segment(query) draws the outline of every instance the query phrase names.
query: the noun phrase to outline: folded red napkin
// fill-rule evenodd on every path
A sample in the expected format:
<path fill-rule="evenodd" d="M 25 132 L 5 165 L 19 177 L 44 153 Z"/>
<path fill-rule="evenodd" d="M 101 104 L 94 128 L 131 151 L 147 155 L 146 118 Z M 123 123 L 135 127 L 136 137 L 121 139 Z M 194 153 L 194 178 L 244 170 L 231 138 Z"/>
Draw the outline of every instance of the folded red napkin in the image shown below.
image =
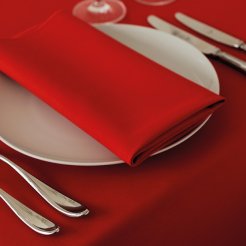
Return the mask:
<path fill-rule="evenodd" d="M 131 165 L 139 164 L 155 152 L 188 133 L 218 108 L 224 99 L 221 97 L 166 69 L 112 39 L 85 23 L 66 13 L 58 12 L 43 23 L 13 37 L 0 40 L 0 70 L 29 90 L 51 106 L 104 145 L 126 162 Z"/>

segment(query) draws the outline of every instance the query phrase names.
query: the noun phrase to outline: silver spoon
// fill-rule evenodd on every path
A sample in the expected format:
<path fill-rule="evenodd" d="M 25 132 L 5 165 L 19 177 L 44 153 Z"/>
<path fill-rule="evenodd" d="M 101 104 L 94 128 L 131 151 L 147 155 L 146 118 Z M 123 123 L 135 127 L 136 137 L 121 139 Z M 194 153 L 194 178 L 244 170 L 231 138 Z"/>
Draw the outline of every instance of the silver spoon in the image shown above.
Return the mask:
<path fill-rule="evenodd" d="M 8 159 L 2 155 L 0 155 L 0 159 L 11 167 L 33 187 L 33 189 L 37 191 L 40 195 L 42 197 L 53 207 L 60 212 L 68 216 L 73 217 L 78 217 L 86 215 L 90 212 L 89 211 L 86 207 L 55 190 L 36 178 Z"/>
<path fill-rule="evenodd" d="M 46 235 L 50 235 L 55 233 L 59 231 L 59 227 L 57 226 L 52 222 L 40 215 L 35 212 L 21 203 L 4 191 L 4 190 L 0 189 L 0 196 L 12 210 L 25 224 L 35 231 L 41 234 Z"/>

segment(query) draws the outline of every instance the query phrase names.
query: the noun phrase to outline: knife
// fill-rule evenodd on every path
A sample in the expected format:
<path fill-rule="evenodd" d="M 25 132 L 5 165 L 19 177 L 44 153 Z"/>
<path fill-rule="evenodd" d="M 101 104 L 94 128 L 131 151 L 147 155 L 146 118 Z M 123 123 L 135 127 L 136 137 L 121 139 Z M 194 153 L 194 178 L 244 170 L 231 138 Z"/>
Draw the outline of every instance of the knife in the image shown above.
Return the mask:
<path fill-rule="evenodd" d="M 218 58 L 223 61 L 229 64 L 245 73 L 246 73 L 246 62 L 229 54 L 225 52 L 224 52 L 217 47 L 191 34 L 155 16 L 151 15 L 149 16 L 148 16 L 147 20 L 151 25 L 157 29 L 169 33 L 182 39 L 188 42 L 200 50 L 202 53 Z"/>
<path fill-rule="evenodd" d="M 209 38 L 221 43 L 235 48 L 240 49 L 246 52 L 246 44 L 244 41 L 223 32 L 219 30 L 192 18 L 182 13 L 176 13 L 175 15 L 176 19 L 188 27 L 197 32 Z"/>

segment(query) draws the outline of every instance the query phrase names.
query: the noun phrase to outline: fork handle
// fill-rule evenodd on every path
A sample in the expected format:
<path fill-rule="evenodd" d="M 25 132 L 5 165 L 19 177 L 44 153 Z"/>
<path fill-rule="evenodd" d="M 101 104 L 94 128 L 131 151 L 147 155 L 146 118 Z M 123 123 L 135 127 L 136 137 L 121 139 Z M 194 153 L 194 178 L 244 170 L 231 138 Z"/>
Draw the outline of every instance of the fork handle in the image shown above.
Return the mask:
<path fill-rule="evenodd" d="M 242 43 L 239 47 L 240 49 L 246 52 L 246 43 Z"/>
<path fill-rule="evenodd" d="M 14 198 L 4 191 L 4 190 L 0 189 L 0 196 L 16 215 L 29 227 L 33 230 L 41 234 L 46 235 L 50 235 L 55 233 L 59 231 L 59 227 L 55 225 L 55 224 L 29 208 Z"/>
<path fill-rule="evenodd" d="M 223 61 L 229 64 L 243 72 L 246 73 L 246 62 L 238 58 L 227 53 L 222 51 L 218 51 L 216 54 L 216 57 L 220 58 Z"/>
<path fill-rule="evenodd" d="M 54 208 L 60 212 L 68 216 L 73 217 L 78 217 L 86 215 L 90 212 L 89 211 L 86 207 L 75 201 L 57 191 L 30 174 L 13 162 L 8 159 L 2 155 L 0 155 L 0 160 L 4 161 L 7 164 L 15 170 L 21 177 L 25 179 L 32 188 L 37 191 L 40 196 L 44 199 Z"/>

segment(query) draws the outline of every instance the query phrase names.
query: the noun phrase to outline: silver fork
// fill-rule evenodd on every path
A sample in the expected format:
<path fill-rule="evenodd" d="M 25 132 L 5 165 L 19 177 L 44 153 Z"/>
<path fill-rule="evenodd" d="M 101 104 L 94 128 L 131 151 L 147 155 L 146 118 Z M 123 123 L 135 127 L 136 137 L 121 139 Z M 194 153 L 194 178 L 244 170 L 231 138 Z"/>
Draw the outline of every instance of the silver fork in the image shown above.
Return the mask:
<path fill-rule="evenodd" d="M 55 225 L 55 224 L 29 208 L 23 204 L 18 201 L 7 193 L 2 189 L 0 189 L 0 196 L 12 210 L 25 224 L 35 231 L 41 234 L 46 235 L 50 235 L 59 232 L 59 227 Z"/>
<path fill-rule="evenodd" d="M 39 195 L 54 208 L 63 214 L 72 217 L 78 217 L 88 215 L 89 211 L 86 207 L 79 203 L 62 194 L 36 178 L 8 159 L 2 155 L 0 155 L 0 160 L 1 160 L 7 164 L 17 172 L 21 177 L 25 179 L 34 190 L 36 190 Z"/>

